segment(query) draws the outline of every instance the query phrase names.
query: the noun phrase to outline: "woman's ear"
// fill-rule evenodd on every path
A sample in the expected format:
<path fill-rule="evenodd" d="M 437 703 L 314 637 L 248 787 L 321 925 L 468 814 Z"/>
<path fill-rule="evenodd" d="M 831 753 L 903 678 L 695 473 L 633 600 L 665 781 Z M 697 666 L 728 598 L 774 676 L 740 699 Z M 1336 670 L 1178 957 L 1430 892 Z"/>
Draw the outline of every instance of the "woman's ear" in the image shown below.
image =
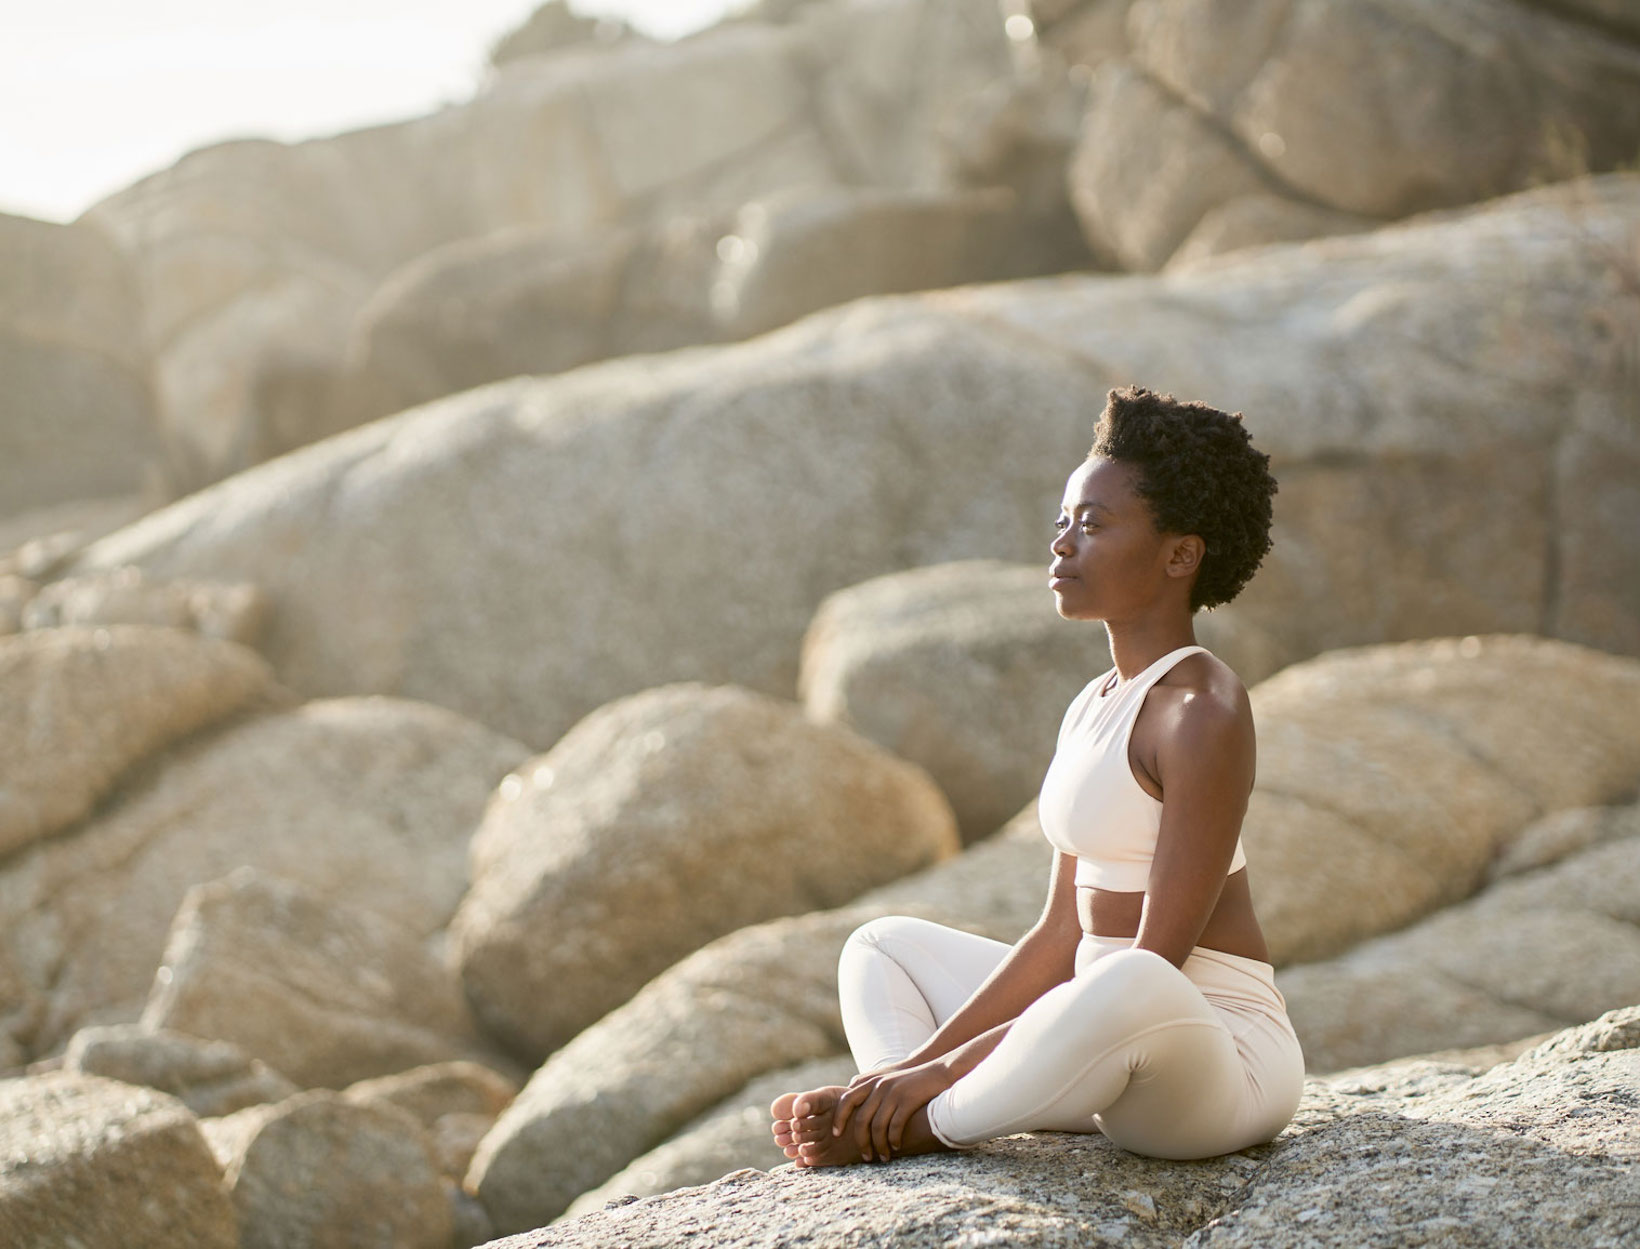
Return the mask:
<path fill-rule="evenodd" d="M 1197 534 L 1182 535 L 1174 541 L 1166 568 L 1167 575 L 1177 577 L 1190 577 L 1198 571 L 1205 553 L 1205 543 Z"/>

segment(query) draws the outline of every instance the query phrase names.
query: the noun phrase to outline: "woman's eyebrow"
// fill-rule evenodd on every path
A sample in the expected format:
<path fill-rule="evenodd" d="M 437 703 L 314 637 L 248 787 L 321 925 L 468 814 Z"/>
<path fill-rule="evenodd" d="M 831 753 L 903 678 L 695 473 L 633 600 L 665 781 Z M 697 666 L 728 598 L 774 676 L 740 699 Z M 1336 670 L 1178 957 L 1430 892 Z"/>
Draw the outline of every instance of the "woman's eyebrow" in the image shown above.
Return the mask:
<path fill-rule="evenodd" d="M 1084 510 L 1092 510 L 1106 515 L 1110 515 L 1108 509 L 1098 502 L 1092 501 L 1084 501 L 1078 503 L 1073 511 L 1073 515 Z M 1062 503 L 1060 511 L 1067 510 Z"/>

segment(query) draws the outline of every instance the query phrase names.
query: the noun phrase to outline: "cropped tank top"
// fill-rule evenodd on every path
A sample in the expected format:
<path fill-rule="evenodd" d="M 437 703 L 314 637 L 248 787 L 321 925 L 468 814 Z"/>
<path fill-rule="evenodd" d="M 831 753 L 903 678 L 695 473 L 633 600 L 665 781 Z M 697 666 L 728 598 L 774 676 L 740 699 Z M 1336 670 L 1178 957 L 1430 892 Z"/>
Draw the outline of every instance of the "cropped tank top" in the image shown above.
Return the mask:
<path fill-rule="evenodd" d="M 1125 892 L 1145 891 L 1160 829 L 1162 803 L 1141 788 L 1128 761 L 1131 732 L 1149 689 L 1184 657 L 1207 648 L 1193 644 L 1168 653 L 1102 698 L 1098 693 L 1115 672 L 1114 668 L 1091 681 L 1070 704 L 1060 728 L 1057 748 L 1042 785 L 1038 802 L 1039 821 L 1046 838 L 1057 850 L 1076 856 L 1075 885 Z M 1247 864 L 1239 836 L 1229 870 L 1232 874 Z"/>

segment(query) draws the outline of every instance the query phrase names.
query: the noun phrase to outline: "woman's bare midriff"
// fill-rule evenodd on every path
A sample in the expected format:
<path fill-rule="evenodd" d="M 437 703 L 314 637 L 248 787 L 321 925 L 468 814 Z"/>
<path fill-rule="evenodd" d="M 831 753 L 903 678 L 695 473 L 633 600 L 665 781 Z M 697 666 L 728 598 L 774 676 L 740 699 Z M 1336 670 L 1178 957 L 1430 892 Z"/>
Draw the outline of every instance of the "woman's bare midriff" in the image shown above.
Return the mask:
<path fill-rule="evenodd" d="M 1199 946 L 1231 954 L 1269 962 L 1269 953 L 1253 908 L 1245 868 L 1228 876 L 1216 906 L 1197 940 Z M 1145 892 L 1119 892 L 1083 886 L 1076 889 L 1078 915 L 1083 931 L 1099 937 L 1131 938 L 1138 933 Z"/>

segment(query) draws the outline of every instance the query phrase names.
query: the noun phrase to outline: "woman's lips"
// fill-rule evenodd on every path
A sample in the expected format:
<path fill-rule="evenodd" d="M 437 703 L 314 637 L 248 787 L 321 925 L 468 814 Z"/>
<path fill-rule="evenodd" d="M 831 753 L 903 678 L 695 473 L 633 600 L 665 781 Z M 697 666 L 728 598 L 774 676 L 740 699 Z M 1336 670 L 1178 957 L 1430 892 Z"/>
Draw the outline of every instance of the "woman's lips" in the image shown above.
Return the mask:
<path fill-rule="evenodd" d="M 1049 584 L 1051 589 L 1059 589 L 1069 584 L 1076 578 L 1065 575 L 1050 575 L 1050 580 Z"/>

